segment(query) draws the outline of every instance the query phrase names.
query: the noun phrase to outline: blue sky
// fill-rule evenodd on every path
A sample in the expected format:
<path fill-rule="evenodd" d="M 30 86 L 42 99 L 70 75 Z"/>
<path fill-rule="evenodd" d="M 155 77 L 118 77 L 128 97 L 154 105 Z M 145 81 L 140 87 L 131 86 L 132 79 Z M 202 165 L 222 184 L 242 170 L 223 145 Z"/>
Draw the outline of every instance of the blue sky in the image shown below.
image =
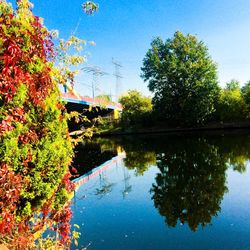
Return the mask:
<path fill-rule="evenodd" d="M 114 94 L 115 83 L 114 72 L 114 67 L 111 63 L 113 57 L 122 63 L 123 67 L 121 71 L 123 76 L 121 90 L 137 89 L 148 95 L 147 85 L 140 77 L 140 70 L 143 58 L 148 49 L 153 38 L 159 36 L 165 39 L 172 37 L 176 30 L 197 35 L 199 39 L 205 42 L 213 59 L 218 65 L 219 78 L 221 86 L 231 79 L 238 79 L 242 84 L 250 79 L 250 0 L 141 0 L 137 1 L 127 0 L 96 0 L 100 7 L 99 12 L 92 16 L 86 16 L 81 9 L 82 0 L 41 0 L 34 0 L 34 13 L 44 18 L 46 26 L 50 29 L 58 29 L 62 38 L 67 38 L 74 30 L 80 17 L 81 21 L 76 35 L 87 40 L 96 41 L 96 47 L 86 47 L 89 65 L 97 65 L 110 74 L 101 78 L 99 82 L 100 94 L 105 92 Z M 83 84 L 90 84 L 92 78 L 83 72 L 77 79 L 76 88 L 84 95 L 91 95 L 91 90 Z"/>

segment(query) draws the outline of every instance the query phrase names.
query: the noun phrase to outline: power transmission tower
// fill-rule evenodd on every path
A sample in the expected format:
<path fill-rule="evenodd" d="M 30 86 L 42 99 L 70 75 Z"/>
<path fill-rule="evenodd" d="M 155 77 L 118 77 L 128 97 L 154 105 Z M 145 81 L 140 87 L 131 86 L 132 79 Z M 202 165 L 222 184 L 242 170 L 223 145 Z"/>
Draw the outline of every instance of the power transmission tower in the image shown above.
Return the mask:
<path fill-rule="evenodd" d="M 101 70 L 102 69 L 96 66 L 88 66 L 81 69 L 84 71 L 84 72 L 92 74 L 93 77 L 91 86 L 92 90 L 92 96 L 94 100 L 95 98 L 96 90 L 98 90 L 99 78 L 99 77 L 109 74 Z"/>
<path fill-rule="evenodd" d="M 116 78 L 116 82 L 115 91 L 116 101 L 118 101 L 119 95 L 121 91 L 121 78 L 123 78 L 120 72 L 120 68 L 122 68 L 122 66 L 120 62 L 114 60 L 114 58 L 112 58 L 112 63 L 114 64 L 115 68 L 115 73 L 113 74 Z"/>

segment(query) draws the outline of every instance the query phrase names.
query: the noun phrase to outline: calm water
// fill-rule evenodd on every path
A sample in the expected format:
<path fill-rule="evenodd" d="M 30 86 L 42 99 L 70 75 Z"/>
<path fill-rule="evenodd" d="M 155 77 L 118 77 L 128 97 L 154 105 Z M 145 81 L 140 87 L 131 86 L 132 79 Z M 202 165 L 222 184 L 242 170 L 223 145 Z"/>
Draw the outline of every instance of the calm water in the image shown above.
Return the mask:
<path fill-rule="evenodd" d="M 130 250 L 153 249 L 157 250 L 174 249 L 250 249 L 250 134 L 231 133 L 223 135 L 218 134 L 214 135 L 150 136 L 138 136 L 99 140 L 78 148 L 78 156 L 75 162 L 76 166 L 82 174 L 90 170 L 88 163 L 92 159 L 99 168 L 92 170 L 92 174 L 86 179 L 80 177 L 76 181 L 82 180 L 83 184 L 79 187 L 72 202 L 73 218 L 72 224 L 80 225 L 81 237 L 78 247 L 87 246 L 89 250 L 123 249 Z M 119 157 L 115 156 L 119 153 Z"/>

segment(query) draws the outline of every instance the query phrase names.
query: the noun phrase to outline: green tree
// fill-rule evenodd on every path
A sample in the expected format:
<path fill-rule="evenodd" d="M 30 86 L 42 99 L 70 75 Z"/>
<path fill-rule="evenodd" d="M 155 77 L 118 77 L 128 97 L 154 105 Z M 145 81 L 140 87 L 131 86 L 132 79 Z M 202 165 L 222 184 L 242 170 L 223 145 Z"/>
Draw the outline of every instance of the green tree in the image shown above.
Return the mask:
<path fill-rule="evenodd" d="M 119 101 L 122 105 L 123 109 L 121 117 L 122 123 L 126 125 L 135 125 L 140 123 L 149 116 L 152 110 L 152 105 L 151 98 L 143 96 L 141 93 L 135 90 L 129 90 L 127 94 L 121 97 Z"/>
<path fill-rule="evenodd" d="M 249 81 L 247 82 L 246 82 L 244 86 L 241 88 L 241 92 L 244 99 L 247 105 L 250 106 L 250 81 Z"/>
<path fill-rule="evenodd" d="M 176 32 L 173 38 L 169 39 L 165 42 L 159 37 L 153 40 L 149 49 L 143 61 L 142 74 L 143 81 L 149 81 L 148 88 L 154 93 L 153 104 L 160 118 L 178 125 L 190 125 L 203 123 L 214 110 L 214 103 L 218 95 L 219 90 L 217 76 L 217 67 L 209 55 L 207 47 L 193 35 L 184 35 L 180 32 Z"/>
<path fill-rule="evenodd" d="M 231 90 L 231 91 L 240 89 L 240 84 L 238 80 L 232 79 L 231 81 L 226 83 L 226 90 Z"/>
<path fill-rule="evenodd" d="M 247 106 L 240 89 L 239 81 L 232 80 L 226 84 L 226 88 L 222 90 L 221 90 L 217 105 L 216 106 L 216 115 L 219 119 L 221 121 L 227 122 L 240 121 L 245 120 L 247 115 Z"/>

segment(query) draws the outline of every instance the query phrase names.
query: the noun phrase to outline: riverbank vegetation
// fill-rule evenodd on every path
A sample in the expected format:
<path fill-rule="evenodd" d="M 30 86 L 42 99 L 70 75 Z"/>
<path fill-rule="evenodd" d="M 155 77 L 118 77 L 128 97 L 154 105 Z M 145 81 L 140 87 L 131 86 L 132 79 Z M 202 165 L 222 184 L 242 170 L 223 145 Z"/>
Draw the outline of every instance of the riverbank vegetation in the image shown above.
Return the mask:
<path fill-rule="evenodd" d="M 7 1 L 0 1 L 0 123 L 0 155 L 1 159 L 0 166 L 0 248 L 4 246 L 10 249 L 34 249 L 38 243 L 41 249 L 48 249 L 52 248 L 62 249 L 69 246 L 71 237 L 77 237 L 77 233 L 70 234 L 70 223 L 71 213 L 69 201 L 75 186 L 70 180 L 69 168 L 73 155 L 73 145 L 68 131 L 67 116 L 60 94 L 59 85 L 66 85 L 69 89 L 76 73 L 72 67 L 84 62 L 84 57 L 75 54 L 71 56 L 67 51 L 80 51 L 85 41 L 72 36 L 66 41 L 60 39 L 58 48 L 54 48 L 53 35 L 58 32 L 49 32 L 43 24 L 42 19 L 32 14 L 32 4 L 27 0 L 18 0 L 16 12 Z M 39 239 L 42 234 L 48 226 L 58 236 Z M 91 9 L 88 3 L 84 6 L 88 13 Z"/>
<path fill-rule="evenodd" d="M 72 91 L 74 76 L 77 72 L 72 68 L 84 62 L 84 56 L 70 55 L 68 51 L 81 51 L 85 41 L 72 36 L 67 40 L 60 40 L 56 49 L 52 39 L 57 32 L 49 32 L 40 18 L 33 15 L 31 3 L 27 0 L 17 0 L 17 11 L 13 10 L 12 6 L 5 1 L 0 1 L 0 137 L 0 248 L 4 246 L 10 249 L 33 249 L 39 244 L 40 249 L 49 249 L 55 247 L 62 249 L 70 246 L 71 238 L 80 236 L 75 232 L 70 233 L 70 223 L 71 213 L 69 201 L 75 186 L 70 180 L 70 169 L 73 173 L 76 169 L 71 167 L 74 145 L 68 131 L 68 123 L 70 119 L 80 120 L 81 114 L 67 114 L 60 95 L 59 84 Z M 194 36 L 175 32 L 174 37 L 165 42 L 158 38 L 154 39 L 143 61 L 142 78 L 149 83 L 149 88 L 154 98 L 144 96 L 137 91 L 131 90 L 119 99 L 123 109 L 120 121 L 111 129 L 121 128 L 125 130 L 131 128 L 161 126 L 170 128 L 181 127 L 197 127 L 212 123 L 249 121 L 250 99 L 250 81 L 241 88 L 239 82 L 232 80 L 222 89 L 219 85 L 217 77 L 217 67 L 208 53 L 207 47 Z M 123 161 L 129 168 L 136 169 L 137 175 L 142 175 L 146 169 L 159 160 L 153 150 L 134 152 L 127 150 L 127 158 Z M 99 9 L 97 5 L 89 1 L 81 6 L 88 15 Z M 158 200 L 162 190 L 153 187 L 155 205 L 164 216 L 165 211 L 161 210 L 162 205 Z M 39 239 L 47 228 L 55 232 L 53 238 Z M 199 141 L 196 146 L 205 149 L 206 156 L 211 150 Z M 109 96 L 103 95 L 98 97 L 110 102 Z M 92 130 L 85 129 L 85 134 L 92 135 Z M 216 173 L 214 179 L 225 179 Z M 168 157 L 160 159 L 168 165 Z M 217 206 L 212 209 L 213 214 L 220 208 Z M 223 185 L 218 193 L 226 192 Z M 220 172 L 225 172 L 226 164 Z M 218 195 L 218 205 L 222 195 Z M 84 116 L 83 121 L 90 123 Z M 177 218 L 174 218 L 172 224 L 176 223 Z M 159 165 L 159 169 L 163 172 L 163 167 Z M 115 154 L 109 151 L 108 156 Z M 160 175 L 159 183 L 163 182 Z"/>
<path fill-rule="evenodd" d="M 119 101 L 121 104 L 123 108 L 123 112 L 121 114 L 121 122 L 122 126 L 134 126 L 139 123 L 146 125 L 150 122 L 152 112 L 152 108 L 153 108 L 151 99 L 152 98 L 143 96 L 141 93 L 135 90 L 130 90 L 132 91 L 128 91 L 127 95 L 122 96 Z"/>
<path fill-rule="evenodd" d="M 179 128 L 197 128 L 207 126 L 220 127 L 225 123 L 237 124 L 242 123 L 249 122 L 250 110 L 250 85 L 248 81 L 241 89 L 240 84 L 237 80 L 232 80 L 226 84 L 224 88 L 220 87 L 218 79 L 217 65 L 212 59 L 204 42 L 200 41 L 194 36 L 189 34 L 185 35 L 180 32 L 176 32 L 172 38 L 165 41 L 158 37 L 153 40 L 149 49 L 145 56 L 141 70 L 143 80 L 148 83 L 148 87 L 152 94 L 152 98 L 143 96 L 138 91 L 131 90 L 119 99 L 123 107 L 120 122 L 116 128 L 119 127 L 121 131 L 132 131 L 149 128 L 157 130 Z"/>

